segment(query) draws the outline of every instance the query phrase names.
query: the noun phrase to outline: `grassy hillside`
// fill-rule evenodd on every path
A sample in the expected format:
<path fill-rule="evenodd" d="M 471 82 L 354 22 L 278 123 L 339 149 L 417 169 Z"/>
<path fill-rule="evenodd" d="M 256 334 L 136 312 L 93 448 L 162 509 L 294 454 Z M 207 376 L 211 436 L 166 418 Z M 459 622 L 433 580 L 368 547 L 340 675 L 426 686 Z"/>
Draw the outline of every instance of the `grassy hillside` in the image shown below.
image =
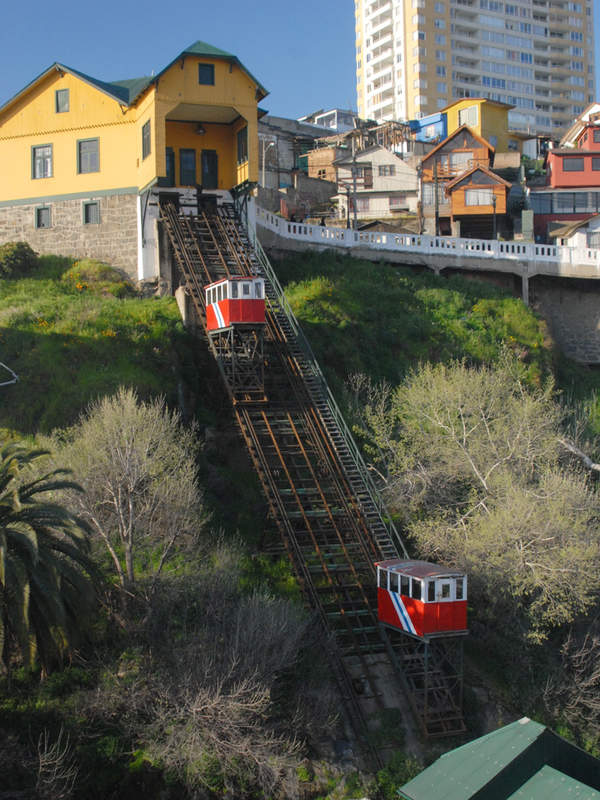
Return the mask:
<path fill-rule="evenodd" d="M 139 299 L 118 274 L 94 263 L 74 266 L 69 259 L 47 256 L 40 259 L 39 267 L 27 278 L 0 281 L 0 359 L 19 375 L 17 385 L 1 389 L 0 428 L 17 436 L 29 436 L 70 424 L 93 398 L 113 391 L 120 385 L 134 386 L 142 397 L 160 393 L 172 402 L 176 400 L 180 381 L 184 378 L 192 385 L 196 384 L 195 350 L 181 323 L 176 303 L 172 298 Z"/>
<path fill-rule="evenodd" d="M 378 380 L 384 379 L 393 384 L 399 383 L 410 368 L 423 361 L 442 362 L 463 358 L 473 364 L 494 362 L 503 347 L 509 347 L 527 364 L 531 381 L 538 382 L 552 373 L 567 397 L 593 402 L 600 386 L 600 373 L 565 359 L 553 346 L 544 321 L 510 293 L 489 283 L 456 276 L 447 278 L 401 266 L 360 260 L 330 252 L 317 254 L 295 254 L 276 262 L 275 267 L 293 308 L 333 388 L 339 392 L 349 373 L 363 372 Z"/>

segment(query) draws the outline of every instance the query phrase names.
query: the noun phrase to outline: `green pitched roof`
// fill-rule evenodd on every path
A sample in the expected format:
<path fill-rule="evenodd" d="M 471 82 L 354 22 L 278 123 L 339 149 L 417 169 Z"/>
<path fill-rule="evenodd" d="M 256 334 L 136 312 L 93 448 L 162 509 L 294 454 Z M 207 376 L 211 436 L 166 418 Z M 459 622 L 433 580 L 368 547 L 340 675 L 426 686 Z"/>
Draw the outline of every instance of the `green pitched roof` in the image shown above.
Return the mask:
<path fill-rule="evenodd" d="M 567 800 L 600 800 L 600 792 L 547 765 L 545 765 L 506 800 Z"/>
<path fill-rule="evenodd" d="M 600 800 L 600 762 L 579 748 L 554 733 L 544 726 L 527 718 L 523 718 L 445 754 L 419 775 L 400 789 L 399 797 L 409 800 L 518 800 L 562 800 L 567 796 L 576 800 Z"/>
<path fill-rule="evenodd" d="M 466 800 L 482 789 L 518 756 L 528 748 L 545 730 L 544 726 L 531 720 L 524 718 L 457 748 L 445 754 L 402 788 L 403 796 L 412 800 Z"/>

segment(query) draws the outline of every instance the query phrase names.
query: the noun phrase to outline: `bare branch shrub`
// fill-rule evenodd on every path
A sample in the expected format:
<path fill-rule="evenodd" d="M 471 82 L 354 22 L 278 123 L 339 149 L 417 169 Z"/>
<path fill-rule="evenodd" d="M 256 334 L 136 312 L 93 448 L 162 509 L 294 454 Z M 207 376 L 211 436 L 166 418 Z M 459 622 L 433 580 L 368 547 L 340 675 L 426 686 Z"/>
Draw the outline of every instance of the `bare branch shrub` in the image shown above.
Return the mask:
<path fill-rule="evenodd" d="M 259 787 L 266 796 L 296 797 L 296 768 L 303 746 L 300 735 L 308 730 L 323 729 L 333 724 L 332 700 L 326 691 L 319 695 L 319 682 L 308 662 L 315 661 L 316 641 L 311 618 L 289 601 L 260 592 L 243 596 L 238 587 L 241 564 L 239 549 L 219 542 L 203 554 L 204 570 L 193 575 L 164 575 L 150 601 L 141 660 L 128 666 L 85 700 L 86 713 L 118 719 L 131 737 L 156 764 L 172 772 L 187 786 L 191 796 L 204 796 L 215 783 L 238 798 Z"/>
<path fill-rule="evenodd" d="M 595 739 L 600 739 L 600 621 L 596 618 L 587 628 L 579 632 L 570 631 L 561 650 L 562 661 L 559 669 L 547 682 L 544 694 L 544 702 L 549 713 L 564 721 L 575 731 L 584 731 Z"/>
<path fill-rule="evenodd" d="M 47 729 L 40 735 L 37 746 L 37 773 L 36 790 L 38 797 L 42 800 L 65 800 L 72 797 L 78 773 L 71 751 L 68 737 L 61 728 L 56 739 L 52 741 Z"/>

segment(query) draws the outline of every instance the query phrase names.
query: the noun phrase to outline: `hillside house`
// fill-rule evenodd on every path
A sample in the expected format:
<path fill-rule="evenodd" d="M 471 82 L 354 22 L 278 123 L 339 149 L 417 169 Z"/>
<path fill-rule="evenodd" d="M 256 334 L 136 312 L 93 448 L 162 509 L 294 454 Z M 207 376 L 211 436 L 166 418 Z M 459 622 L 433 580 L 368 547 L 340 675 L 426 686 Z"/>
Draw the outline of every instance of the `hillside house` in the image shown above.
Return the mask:
<path fill-rule="evenodd" d="M 511 130 L 511 112 L 515 106 L 486 98 L 476 98 L 470 97 L 458 100 L 442 109 L 440 113 L 445 115 L 447 120 L 447 135 L 450 136 L 461 127 L 467 125 L 475 134 L 489 142 L 493 147 L 497 152 L 514 151 L 522 152 L 523 141 L 531 136 Z"/>
<path fill-rule="evenodd" d="M 572 146 L 564 146 L 548 150 L 545 160 L 546 174 L 545 186 L 532 186 L 530 196 L 531 206 L 534 212 L 534 231 L 538 241 L 546 241 L 551 224 L 554 228 L 558 222 L 565 224 L 583 219 L 600 211 L 600 120 L 591 119 L 578 126 L 577 133 L 573 136 Z"/>
<path fill-rule="evenodd" d="M 345 154 L 334 162 L 337 174 L 338 193 L 337 198 L 339 217 L 344 218 L 354 215 L 353 198 L 356 183 L 356 219 L 383 219 L 396 216 L 401 212 L 417 212 L 418 181 L 416 169 L 382 146 L 377 145 L 356 153 L 355 156 Z M 351 205 L 348 210 L 349 197 Z"/>
<path fill-rule="evenodd" d="M 451 196 L 446 191 L 450 183 L 460 176 L 476 167 L 490 168 L 494 155 L 494 147 L 466 125 L 462 125 L 430 151 L 421 161 L 422 207 L 426 230 L 435 233 L 435 217 L 437 212 L 439 223 L 439 232 L 448 236 L 451 232 L 451 221 L 452 215 Z M 436 186 L 437 188 L 437 206 L 436 203 Z"/>
<path fill-rule="evenodd" d="M 224 198 L 232 188 L 258 181 L 258 103 L 268 92 L 235 56 L 198 40 L 180 53 L 155 75 L 107 83 L 60 63 L 54 63 L 0 108 L 0 161 L 3 178 L 0 188 L 0 241 L 24 239 L 40 252 L 99 258 L 126 270 L 131 277 L 143 280 L 160 276 L 157 193 L 175 189 L 193 191 L 197 185 Z"/>
<path fill-rule="evenodd" d="M 475 166 L 448 183 L 446 187 L 446 194 L 450 201 L 450 216 L 453 234 L 473 238 L 497 238 L 498 232 L 504 236 L 508 233 L 505 228 L 508 194 L 512 184 L 483 166 Z"/>

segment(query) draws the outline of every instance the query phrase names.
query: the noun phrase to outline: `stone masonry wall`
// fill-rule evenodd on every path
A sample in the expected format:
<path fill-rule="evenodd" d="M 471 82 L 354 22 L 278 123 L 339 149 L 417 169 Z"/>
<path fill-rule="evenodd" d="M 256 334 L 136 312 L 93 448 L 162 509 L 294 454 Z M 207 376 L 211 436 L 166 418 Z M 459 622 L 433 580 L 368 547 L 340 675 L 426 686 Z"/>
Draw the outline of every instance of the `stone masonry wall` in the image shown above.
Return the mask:
<path fill-rule="evenodd" d="M 547 322 L 553 337 L 563 353 L 578 362 L 589 364 L 600 364 L 600 282 L 589 280 L 565 279 L 555 279 L 538 276 L 530 280 L 531 305 Z"/>
<path fill-rule="evenodd" d="M 10 241 L 27 241 L 39 254 L 54 254 L 79 258 L 88 257 L 98 259 L 124 270 L 133 280 L 137 280 L 137 194 L 116 194 L 85 199 L 100 202 L 100 224 L 83 224 L 83 199 L 66 199 L 40 203 L 0 207 L 0 244 Z M 51 210 L 51 228 L 35 229 L 35 209 L 43 205 L 49 206 Z"/>

